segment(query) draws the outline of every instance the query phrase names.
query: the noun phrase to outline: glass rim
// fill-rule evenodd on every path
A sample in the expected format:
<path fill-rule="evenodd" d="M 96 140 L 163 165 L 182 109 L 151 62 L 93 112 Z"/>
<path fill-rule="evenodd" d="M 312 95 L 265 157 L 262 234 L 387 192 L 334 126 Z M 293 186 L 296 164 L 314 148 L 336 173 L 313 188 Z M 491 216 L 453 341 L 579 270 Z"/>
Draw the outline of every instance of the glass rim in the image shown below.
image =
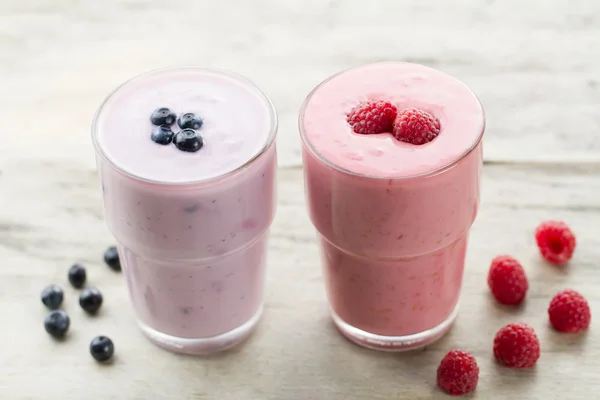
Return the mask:
<path fill-rule="evenodd" d="M 278 117 L 276 109 L 271 99 L 255 84 L 244 76 L 225 69 L 209 68 L 191 65 L 181 65 L 154 69 L 137 75 L 121 83 L 106 96 L 96 111 L 93 118 L 91 128 L 92 141 L 96 154 L 100 156 L 104 160 L 115 170 L 127 177 L 143 183 L 156 185 L 177 187 L 211 183 L 220 180 L 226 179 L 237 174 L 242 171 L 268 151 L 275 141 L 278 129 Z M 253 156 L 241 165 L 234 169 L 225 173 L 206 179 L 202 179 L 179 182 L 170 182 L 162 180 L 155 180 L 143 177 L 132 173 L 121 167 L 113 160 L 106 153 L 98 140 L 99 132 L 98 125 L 107 104 L 114 96 L 129 85 L 150 77 L 174 71 L 185 71 L 185 70 L 202 72 L 219 75 L 233 79 L 255 91 L 264 102 L 268 109 L 270 124 L 268 136 L 262 148 Z"/>
<path fill-rule="evenodd" d="M 360 178 L 400 181 L 433 176 L 442 173 L 456 165 L 474 151 L 478 146 L 482 140 L 486 127 L 486 120 L 485 111 L 481 102 L 472 90 L 464 82 L 453 75 L 441 70 L 435 69 L 422 64 L 400 61 L 382 61 L 373 63 L 364 64 L 344 69 L 330 76 L 322 81 L 314 88 L 309 93 L 303 102 L 301 106 L 298 118 L 298 126 L 301 139 L 305 148 L 319 160 L 328 166 L 343 173 Z M 440 72 L 450 76 L 463 85 L 474 97 L 480 107 L 483 121 L 483 126 L 474 143 L 455 159 L 437 168 L 422 173 L 409 175 L 385 176 L 372 175 L 355 172 L 340 166 L 330 161 L 315 149 L 306 136 L 303 124 L 305 112 L 308 105 L 313 96 L 321 87 L 340 75 L 361 68 L 381 64 L 408 64 L 417 65 Z"/>

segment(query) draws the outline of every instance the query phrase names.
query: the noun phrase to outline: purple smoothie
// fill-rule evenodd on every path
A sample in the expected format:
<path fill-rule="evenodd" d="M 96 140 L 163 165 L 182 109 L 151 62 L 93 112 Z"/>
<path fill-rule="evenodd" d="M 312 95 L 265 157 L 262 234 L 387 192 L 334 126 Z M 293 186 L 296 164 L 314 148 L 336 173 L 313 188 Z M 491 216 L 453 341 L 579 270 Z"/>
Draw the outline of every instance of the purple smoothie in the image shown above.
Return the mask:
<path fill-rule="evenodd" d="M 116 90 L 104 103 L 97 114 L 93 129 L 107 224 L 117 241 L 131 299 L 143 331 L 156 344 L 174 351 L 193 354 L 211 353 L 233 346 L 246 338 L 257 324 L 262 311 L 268 231 L 274 216 L 276 156 L 275 141 L 277 122 L 275 110 L 268 98 L 249 82 L 231 74 L 196 68 L 175 68 L 150 73 L 131 80 Z M 193 112 L 201 116 L 204 123 L 198 131 L 203 139 L 204 146 L 196 152 L 181 151 L 174 144 L 160 145 L 150 140 L 150 114 L 159 107 L 168 107 L 179 114 Z"/>

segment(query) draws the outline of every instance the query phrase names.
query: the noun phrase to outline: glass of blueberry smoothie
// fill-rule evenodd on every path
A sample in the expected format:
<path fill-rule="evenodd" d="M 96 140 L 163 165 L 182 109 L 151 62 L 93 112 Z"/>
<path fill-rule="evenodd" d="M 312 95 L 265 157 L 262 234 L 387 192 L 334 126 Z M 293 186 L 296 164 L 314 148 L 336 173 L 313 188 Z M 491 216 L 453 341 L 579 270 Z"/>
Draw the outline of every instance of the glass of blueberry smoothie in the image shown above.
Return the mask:
<path fill-rule="evenodd" d="M 108 228 L 116 238 L 129 292 L 141 329 L 152 342 L 171 351 L 190 354 L 208 354 L 234 346 L 250 336 L 262 314 L 268 232 L 275 213 L 275 193 L 277 116 L 273 104 L 260 90 L 247 80 L 231 73 L 192 67 L 178 67 L 147 73 L 124 83 L 106 99 L 95 116 L 92 130 Z"/>
<path fill-rule="evenodd" d="M 326 288 L 333 319 L 340 331 L 351 340 L 365 347 L 393 351 L 407 350 L 429 344 L 448 331 L 457 314 L 469 230 L 477 214 L 479 203 L 479 186 L 482 163 L 482 139 L 485 123 L 483 108 L 475 95 L 461 82 L 448 74 L 424 66 L 408 63 L 388 62 L 363 66 L 342 72 L 328 79 L 314 89 L 303 105 L 299 118 L 309 215 L 318 233 Z"/>

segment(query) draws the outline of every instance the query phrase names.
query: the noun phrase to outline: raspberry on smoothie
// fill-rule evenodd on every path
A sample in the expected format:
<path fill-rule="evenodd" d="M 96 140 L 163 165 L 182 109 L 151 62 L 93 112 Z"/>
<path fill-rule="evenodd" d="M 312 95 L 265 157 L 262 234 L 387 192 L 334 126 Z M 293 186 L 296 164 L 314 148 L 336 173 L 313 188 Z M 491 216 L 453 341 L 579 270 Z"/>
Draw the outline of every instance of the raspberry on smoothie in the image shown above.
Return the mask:
<path fill-rule="evenodd" d="M 394 137 L 399 140 L 416 145 L 421 145 L 432 141 L 439 135 L 441 126 L 439 120 L 428 112 L 414 108 L 407 108 L 399 112 L 394 122 L 393 133 Z"/>
<path fill-rule="evenodd" d="M 350 111 L 347 117 L 347 121 L 355 133 L 364 134 L 374 134 L 387 132 L 391 132 L 397 113 L 396 107 L 388 101 L 374 100 L 361 103 Z"/>

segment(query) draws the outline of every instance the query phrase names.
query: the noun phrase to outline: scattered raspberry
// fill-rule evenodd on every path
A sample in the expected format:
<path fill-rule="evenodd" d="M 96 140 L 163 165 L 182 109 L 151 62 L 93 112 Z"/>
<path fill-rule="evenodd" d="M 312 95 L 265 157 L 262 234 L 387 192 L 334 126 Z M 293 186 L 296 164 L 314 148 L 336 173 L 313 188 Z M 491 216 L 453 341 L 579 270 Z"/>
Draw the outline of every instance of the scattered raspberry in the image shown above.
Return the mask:
<path fill-rule="evenodd" d="M 580 294 L 573 290 L 565 290 L 555 295 L 551 301 L 548 310 L 549 318 L 551 323 L 556 330 L 560 332 L 573 333 L 578 333 L 588 329 L 591 319 L 591 313 L 589 305 L 586 299 Z"/>
<path fill-rule="evenodd" d="M 355 133 L 364 134 L 375 134 L 387 132 L 391 132 L 397 112 L 397 108 L 388 101 L 376 100 L 370 100 L 359 104 L 347 115 L 347 121 L 351 126 Z"/>
<path fill-rule="evenodd" d="M 393 134 L 398 140 L 416 145 L 421 145 L 429 142 L 436 138 L 440 132 L 440 123 L 438 119 L 429 113 L 415 108 L 409 108 L 399 111 L 395 120 L 393 128 Z"/>
<path fill-rule="evenodd" d="M 522 302 L 528 290 L 528 281 L 524 270 L 520 263 L 512 257 L 507 255 L 502 255 L 496 257 L 492 260 L 488 275 L 488 285 L 492 293 L 498 302 L 508 305 L 516 305 Z"/>
<path fill-rule="evenodd" d="M 568 226 L 563 221 L 544 221 L 537 228 L 535 234 L 536 241 L 541 254 L 548 262 L 559 265 L 567 263 L 571 258 L 576 246 L 576 240 L 574 235 Z"/>
<path fill-rule="evenodd" d="M 479 369 L 475 358 L 468 352 L 460 350 L 451 350 L 441 361 L 437 371 L 437 383 L 440 388 L 451 395 L 462 395 L 474 391 L 478 383 Z"/>
<path fill-rule="evenodd" d="M 508 367 L 515 368 L 529 368 L 535 365 L 540 356 L 540 347 L 538 338 L 533 328 L 526 324 L 520 323 L 515 324 L 510 324 L 500 329 L 497 333 L 494 340 L 494 354 L 496 359 L 502 364 Z"/>

